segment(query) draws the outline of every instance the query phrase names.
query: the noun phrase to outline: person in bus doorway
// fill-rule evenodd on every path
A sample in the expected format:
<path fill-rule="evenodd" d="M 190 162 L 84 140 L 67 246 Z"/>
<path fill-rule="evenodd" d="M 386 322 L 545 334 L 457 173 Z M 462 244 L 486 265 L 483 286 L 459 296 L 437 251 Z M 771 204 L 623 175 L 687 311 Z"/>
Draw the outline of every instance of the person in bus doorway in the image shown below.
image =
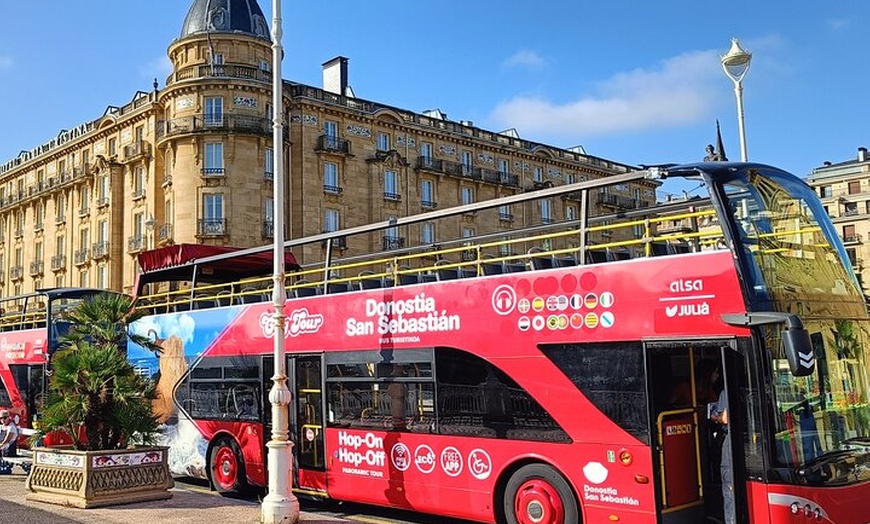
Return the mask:
<path fill-rule="evenodd" d="M 17 426 L 11 416 L 9 410 L 0 410 L 0 456 L 5 457 L 13 457 L 17 455 L 17 443 L 20 433 Z"/>
<path fill-rule="evenodd" d="M 718 401 L 710 418 L 720 425 L 719 431 L 725 436 L 721 440 L 721 452 L 720 467 L 722 487 L 724 524 L 735 524 L 734 484 L 730 427 L 730 414 L 727 393 L 724 387 L 719 394 Z"/>

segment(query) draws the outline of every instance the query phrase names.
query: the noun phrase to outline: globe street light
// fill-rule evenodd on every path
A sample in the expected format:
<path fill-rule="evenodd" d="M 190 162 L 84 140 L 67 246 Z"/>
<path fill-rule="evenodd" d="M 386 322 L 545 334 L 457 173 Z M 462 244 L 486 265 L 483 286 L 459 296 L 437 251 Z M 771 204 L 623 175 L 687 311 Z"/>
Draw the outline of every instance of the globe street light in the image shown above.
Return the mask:
<path fill-rule="evenodd" d="M 744 122 L 744 113 L 742 95 L 743 92 L 742 81 L 749 69 L 752 56 L 752 54 L 743 49 L 736 38 L 732 38 L 732 44 L 727 54 L 721 57 L 721 63 L 726 74 L 734 83 L 737 102 L 739 134 L 741 150 L 741 161 L 747 162 L 747 151 Z"/>

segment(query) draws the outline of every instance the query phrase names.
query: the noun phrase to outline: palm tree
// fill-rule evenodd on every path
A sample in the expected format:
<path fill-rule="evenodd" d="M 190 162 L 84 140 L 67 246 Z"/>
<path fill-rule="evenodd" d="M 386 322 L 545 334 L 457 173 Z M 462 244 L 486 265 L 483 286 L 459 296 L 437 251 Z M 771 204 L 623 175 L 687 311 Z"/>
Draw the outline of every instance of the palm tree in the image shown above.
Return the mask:
<path fill-rule="evenodd" d="M 42 432 L 61 431 L 69 436 L 78 450 L 103 450 L 120 449 L 135 443 L 152 444 L 158 433 L 158 423 L 151 410 L 151 403 L 156 395 L 153 384 L 146 377 L 139 375 L 126 358 L 126 348 L 128 340 L 158 352 L 160 348 L 147 338 L 129 333 L 129 325 L 143 317 L 144 313 L 136 310 L 130 298 L 124 295 L 106 292 L 85 299 L 68 312 L 68 319 L 72 325 L 70 332 L 61 339 L 60 349 L 51 359 L 52 372 L 48 398 L 40 428 Z"/>

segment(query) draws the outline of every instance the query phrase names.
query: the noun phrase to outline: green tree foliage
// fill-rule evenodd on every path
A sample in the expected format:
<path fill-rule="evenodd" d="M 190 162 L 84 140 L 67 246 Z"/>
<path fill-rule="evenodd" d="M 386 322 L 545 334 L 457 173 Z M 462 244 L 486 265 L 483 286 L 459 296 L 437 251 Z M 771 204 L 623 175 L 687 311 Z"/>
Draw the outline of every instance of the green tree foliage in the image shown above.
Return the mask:
<path fill-rule="evenodd" d="M 40 427 L 43 433 L 58 431 L 65 433 L 72 439 L 76 448 L 82 450 L 107 450 L 123 448 L 133 444 L 152 444 L 158 434 L 158 424 L 151 407 L 156 394 L 153 386 L 147 378 L 139 375 L 126 358 L 126 347 L 129 339 L 156 352 L 158 347 L 147 339 L 130 333 L 129 326 L 145 314 L 134 309 L 130 297 L 113 293 L 103 293 L 84 300 L 71 310 L 68 315 L 73 327 L 63 339 L 59 350 L 51 359 L 52 372 L 48 397 Z"/>

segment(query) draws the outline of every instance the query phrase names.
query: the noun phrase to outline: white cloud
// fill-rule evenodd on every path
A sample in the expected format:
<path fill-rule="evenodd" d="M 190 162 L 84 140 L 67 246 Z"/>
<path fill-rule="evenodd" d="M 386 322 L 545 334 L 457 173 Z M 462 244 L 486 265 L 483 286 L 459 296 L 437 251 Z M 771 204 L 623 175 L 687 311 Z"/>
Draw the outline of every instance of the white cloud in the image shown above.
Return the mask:
<path fill-rule="evenodd" d="M 504 66 L 510 68 L 518 67 L 533 68 L 538 68 L 542 67 L 546 64 L 545 60 L 536 53 L 532 51 L 525 50 L 521 50 L 510 57 L 504 62 Z"/>
<path fill-rule="evenodd" d="M 686 54 L 671 58 L 651 69 L 639 69 L 619 74 L 598 84 L 594 93 L 582 95 L 561 104 L 541 97 L 517 96 L 497 106 L 490 115 L 495 127 L 503 128 L 514 127 L 523 135 L 545 135 L 551 138 L 582 139 L 592 136 L 683 125 L 707 118 L 715 99 L 713 93 L 721 87 L 722 79 L 718 54 L 713 50 Z"/>
<path fill-rule="evenodd" d="M 172 72 L 173 68 L 168 56 L 161 56 L 142 66 L 141 71 L 142 76 L 149 78 L 157 78 L 162 86 L 166 79 Z"/>

